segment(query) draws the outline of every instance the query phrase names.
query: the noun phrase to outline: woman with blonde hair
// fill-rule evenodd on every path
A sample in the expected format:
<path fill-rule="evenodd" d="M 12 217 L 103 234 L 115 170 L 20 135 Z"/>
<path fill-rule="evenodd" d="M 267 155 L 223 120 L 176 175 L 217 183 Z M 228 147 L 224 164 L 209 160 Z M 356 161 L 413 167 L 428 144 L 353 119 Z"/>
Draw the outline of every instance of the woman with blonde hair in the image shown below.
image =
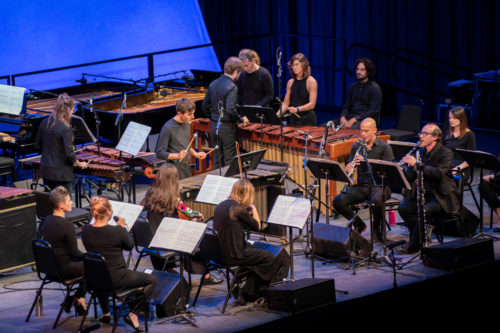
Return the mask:
<path fill-rule="evenodd" d="M 37 136 L 36 143 L 37 148 L 41 149 L 41 155 L 39 175 L 43 178 L 45 184 L 53 189 L 59 186 L 65 187 L 70 194 L 72 192 L 73 170 L 74 165 L 84 168 L 88 164 L 76 160 L 75 154 L 73 148 L 73 134 L 71 126 L 71 118 L 76 102 L 66 92 L 58 96 L 55 107 L 51 115 L 41 122 Z"/>
<path fill-rule="evenodd" d="M 102 197 L 91 197 L 91 213 L 95 220 L 93 224 L 85 225 L 82 230 L 82 240 L 87 251 L 100 254 L 106 259 L 106 262 L 115 290 L 121 290 L 138 287 L 144 287 L 144 297 L 130 304 L 130 312 L 124 316 L 125 322 L 137 331 L 143 331 L 139 325 L 138 316 L 139 313 L 145 311 L 145 306 L 150 299 L 155 286 L 158 280 L 152 275 L 141 272 L 129 270 L 125 259 L 123 255 L 123 250 L 131 251 L 135 243 L 126 228 L 125 220 L 119 216 L 116 225 L 109 225 L 108 222 L 113 216 L 113 212 L 110 201 L 106 198 Z M 109 302 L 105 302 L 101 305 L 104 313 L 109 313 Z"/>
<path fill-rule="evenodd" d="M 221 244 L 222 250 L 225 254 L 228 260 L 230 265 L 246 266 L 252 273 L 238 289 L 236 292 L 239 304 L 245 304 L 247 300 L 254 300 L 261 296 L 263 292 L 268 286 L 273 277 L 273 271 L 274 257 L 270 252 L 263 250 L 251 248 L 246 242 L 244 235 L 244 229 L 249 228 L 255 230 L 261 230 L 261 223 L 259 215 L 254 204 L 254 188 L 250 181 L 242 179 L 237 181 L 233 186 L 231 193 L 228 199 L 220 203 L 216 208 L 214 212 L 214 226 Z"/>

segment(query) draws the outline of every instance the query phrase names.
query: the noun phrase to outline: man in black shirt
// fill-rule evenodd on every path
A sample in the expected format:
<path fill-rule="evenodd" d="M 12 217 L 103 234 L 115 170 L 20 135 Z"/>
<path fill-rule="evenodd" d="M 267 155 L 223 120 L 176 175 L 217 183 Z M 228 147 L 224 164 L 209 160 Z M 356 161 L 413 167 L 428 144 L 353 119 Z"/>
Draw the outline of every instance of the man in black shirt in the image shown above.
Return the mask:
<path fill-rule="evenodd" d="M 246 49 L 242 49 L 239 53 L 239 57 L 243 64 L 245 71 L 240 76 L 238 82 L 239 104 L 242 105 L 257 105 L 268 108 L 273 98 L 273 85 L 272 76 L 266 68 L 260 66 L 260 59 L 258 55 L 254 50 Z"/>
<path fill-rule="evenodd" d="M 385 209 L 384 192 L 381 187 L 371 187 L 372 179 L 361 152 L 363 145 L 361 142 L 356 142 L 351 149 L 349 161 L 351 162 L 346 166 L 346 172 L 349 173 L 356 169 L 357 173 L 357 184 L 348 186 L 346 190 L 335 197 L 332 204 L 336 211 L 338 212 L 349 220 L 353 218 L 354 213 L 350 205 L 363 202 L 370 199 L 370 187 L 371 189 L 371 200 L 374 205 L 372 211 L 373 215 L 374 237 L 377 241 L 382 241 L 381 222 Z M 361 135 L 366 147 L 366 157 L 369 159 L 376 159 L 388 161 L 394 161 L 394 156 L 392 150 L 389 144 L 376 137 L 377 128 L 375 120 L 371 118 L 366 118 L 361 123 Z M 352 224 L 360 234 L 367 228 L 362 219 L 356 218 Z M 385 191 L 389 191 L 386 187 Z"/>
<path fill-rule="evenodd" d="M 380 112 L 382 100 L 382 92 L 380 86 L 373 80 L 376 70 L 372 60 L 365 58 L 360 58 L 355 63 L 355 68 L 357 81 L 350 86 L 346 103 L 343 107 L 341 115 L 340 122 L 344 123 L 346 128 L 351 128 L 356 129 L 360 128 L 360 122 L 368 116 L 378 121 Z"/>
<path fill-rule="evenodd" d="M 235 83 L 244 69 L 242 61 L 236 57 L 229 57 L 224 64 L 224 74 L 210 84 L 207 92 L 202 104 L 202 110 L 211 120 L 211 128 L 210 135 L 213 145 L 218 144 L 219 149 L 214 151 L 214 164 L 216 168 L 228 165 L 237 154 L 235 144 L 238 139 L 238 129 L 237 122 L 248 122 L 248 119 L 239 115 L 236 108 L 238 97 L 238 89 Z M 219 135 L 217 138 L 217 128 L 220 112 L 222 113 L 219 129 Z"/>

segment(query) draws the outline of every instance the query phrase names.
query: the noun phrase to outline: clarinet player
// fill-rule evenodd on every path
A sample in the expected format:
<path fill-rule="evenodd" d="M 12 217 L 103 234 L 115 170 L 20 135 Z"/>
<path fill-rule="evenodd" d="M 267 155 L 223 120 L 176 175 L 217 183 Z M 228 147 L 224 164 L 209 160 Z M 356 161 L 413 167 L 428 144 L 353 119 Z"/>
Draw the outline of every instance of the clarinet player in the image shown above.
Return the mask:
<path fill-rule="evenodd" d="M 417 189 L 420 199 L 423 200 L 424 214 L 426 219 L 437 216 L 443 212 L 448 214 L 456 212 L 459 206 L 459 193 L 451 173 L 453 157 L 452 151 L 441 144 L 442 133 L 439 127 L 434 124 L 428 124 L 424 126 L 419 134 L 421 148 L 417 152 L 421 158 L 423 177 L 423 188 Z M 407 225 L 410 235 L 410 240 L 408 245 L 398 248 L 398 252 L 403 253 L 415 253 L 419 251 L 421 247 L 421 242 L 417 217 L 417 197 L 403 201 L 398 208 L 398 212 Z M 415 156 L 407 155 L 401 161 L 408 165 L 404 170 L 405 175 L 409 182 L 416 180 L 417 174 L 417 160 Z"/>

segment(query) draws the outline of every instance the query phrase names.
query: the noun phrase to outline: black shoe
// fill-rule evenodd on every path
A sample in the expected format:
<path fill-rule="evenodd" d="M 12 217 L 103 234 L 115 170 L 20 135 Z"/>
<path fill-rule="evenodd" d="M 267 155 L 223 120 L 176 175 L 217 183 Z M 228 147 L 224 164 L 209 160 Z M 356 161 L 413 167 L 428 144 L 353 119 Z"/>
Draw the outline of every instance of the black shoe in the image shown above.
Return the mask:
<path fill-rule="evenodd" d="M 407 245 L 406 246 L 398 247 L 396 249 L 397 252 L 401 254 L 413 254 L 419 252 L 419 248 L 415 246 Z"/>
<path fill-rule="evenodd" d="M 75 310 L 79 317 L 80 316 L 84 316 L 86 312 L 86 309 L 84 308 L 82 304 L 75 299 L 74 302 Z"/>
<path fill-rule="evenodd" d="M 244 288 L 240 287 L 238 290 L 237 301 L 239 304 L 243 306 L 247 304 L 247 303 L 244 297 Z"/>
<path fill-rule="evenodd" d="M 206 285 L 212 285 L 219 284 L 224 281 L 223 280 L 222 278 L 218 278 L 210 274 L 208 278 L 205 278 L 204 283 Z"/>
<path fill-rule="evenodd" d="M 354 227 L 354 231 L 355 230 L 360 234 L 366 230 L 367 228 L 366 224 L 357 216 L 354 219 L 348 226 L 350 228 Z"/>
<path fill-rule="evenodd" d="M 123 317 L 125 322 L 130 326 L 137 332 L 142 332 L 145 330 L 141 327 L 139 326 L 135 327 L 131 319 L 128 314 Z"/>
<path fill-rule="evenodd" d="M 101 323 L 108 324 L 110 323 L 111 316 L 110 314 L 106 316 L 105 315 L 101 315 L 99 318 L 99 320 Z"/>
<path fill-rule="evenodd" d="M 73 305 L 75 301 L 74 297 L 69 295 L 67 295 L 64 301 L 64 310 L 67 314 L 68 313 L 70 312 Z"/>
<path fill-rule="evenodd" d="M 493 232 L 497 233 L 500 232 L 500 227 L 495 227 L 494 229 L 493 227 Z"/>

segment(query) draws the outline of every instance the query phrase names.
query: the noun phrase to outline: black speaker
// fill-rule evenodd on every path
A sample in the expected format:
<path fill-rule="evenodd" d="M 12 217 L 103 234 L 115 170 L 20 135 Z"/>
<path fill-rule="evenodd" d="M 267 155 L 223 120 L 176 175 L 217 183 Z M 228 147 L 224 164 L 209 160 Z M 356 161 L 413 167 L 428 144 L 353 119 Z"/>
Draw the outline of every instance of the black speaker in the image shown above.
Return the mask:
<path fill-rule="evenodd" d="M 493 239 L 480 239 L 466 238 L 464 239 L 459 239 L 445 243 L 431 246 L 422 249 L 422 253 L 429 259 L 424 261 L 424 265 L 454 271 L 482 264 L 494 262 Z"/>
<path fill-rule="evenodd" d="M 307 278 L 288 282 L 276 286 L 270 287 L 265 294 L 265 300 L 270 309 L 291 312 L 294 314 L 315 308 L 330 304 L 335 303 L 336 299 L 334 279 L 316 278 Z"/>
<path fill-rule="evenodd" d="M 156 305 L 156 313 L 157 317 L 169 317 L 175 315 L 180 302 L 181 290 L 180 275 L 161 271 L 154 270 L 151 274 L 155 276 L 158 281 L 153 292 L 151 297 Z M 182 278 L 183 284 L 182 288 L 185 295 L 189 295 L 188 284 L 184 278 Z"/>
<path fill-rule="evenodd" d="M 290 262 L 290 256 L 283 246 L 276 245 L 263 242 L 256 241 L 252 243 L 252 248 L 264 250 L 272 253 L 274 257 L 273 276 L 273 280 L 270 282 L 272 283 L 284 280 L 283 279 L 288 277 Z"/>
<path fill-rule="evenodd" d="M 279 185 L 271 184 L 267 186 L 267 199 L 268 217 L 274 204 L 276 200 L 279 195 L 285 195 L 285 186 Z M 269 224 L 268 226 L 263 233 L 281 237 L 286 237 L 286 228 L 287 227 L 273 224 Z"/>
<path fill-rule="evenodd" d="M 354 245 L 354 250 L 357 256 L 368 257 L 372 249 L 371 244 L 356 231 L 351 229 L 338 226 L 320 223 L 314 223 L 313 238 L 314 253 L 322 256 L 335 258 L 348 256 Z"/>

